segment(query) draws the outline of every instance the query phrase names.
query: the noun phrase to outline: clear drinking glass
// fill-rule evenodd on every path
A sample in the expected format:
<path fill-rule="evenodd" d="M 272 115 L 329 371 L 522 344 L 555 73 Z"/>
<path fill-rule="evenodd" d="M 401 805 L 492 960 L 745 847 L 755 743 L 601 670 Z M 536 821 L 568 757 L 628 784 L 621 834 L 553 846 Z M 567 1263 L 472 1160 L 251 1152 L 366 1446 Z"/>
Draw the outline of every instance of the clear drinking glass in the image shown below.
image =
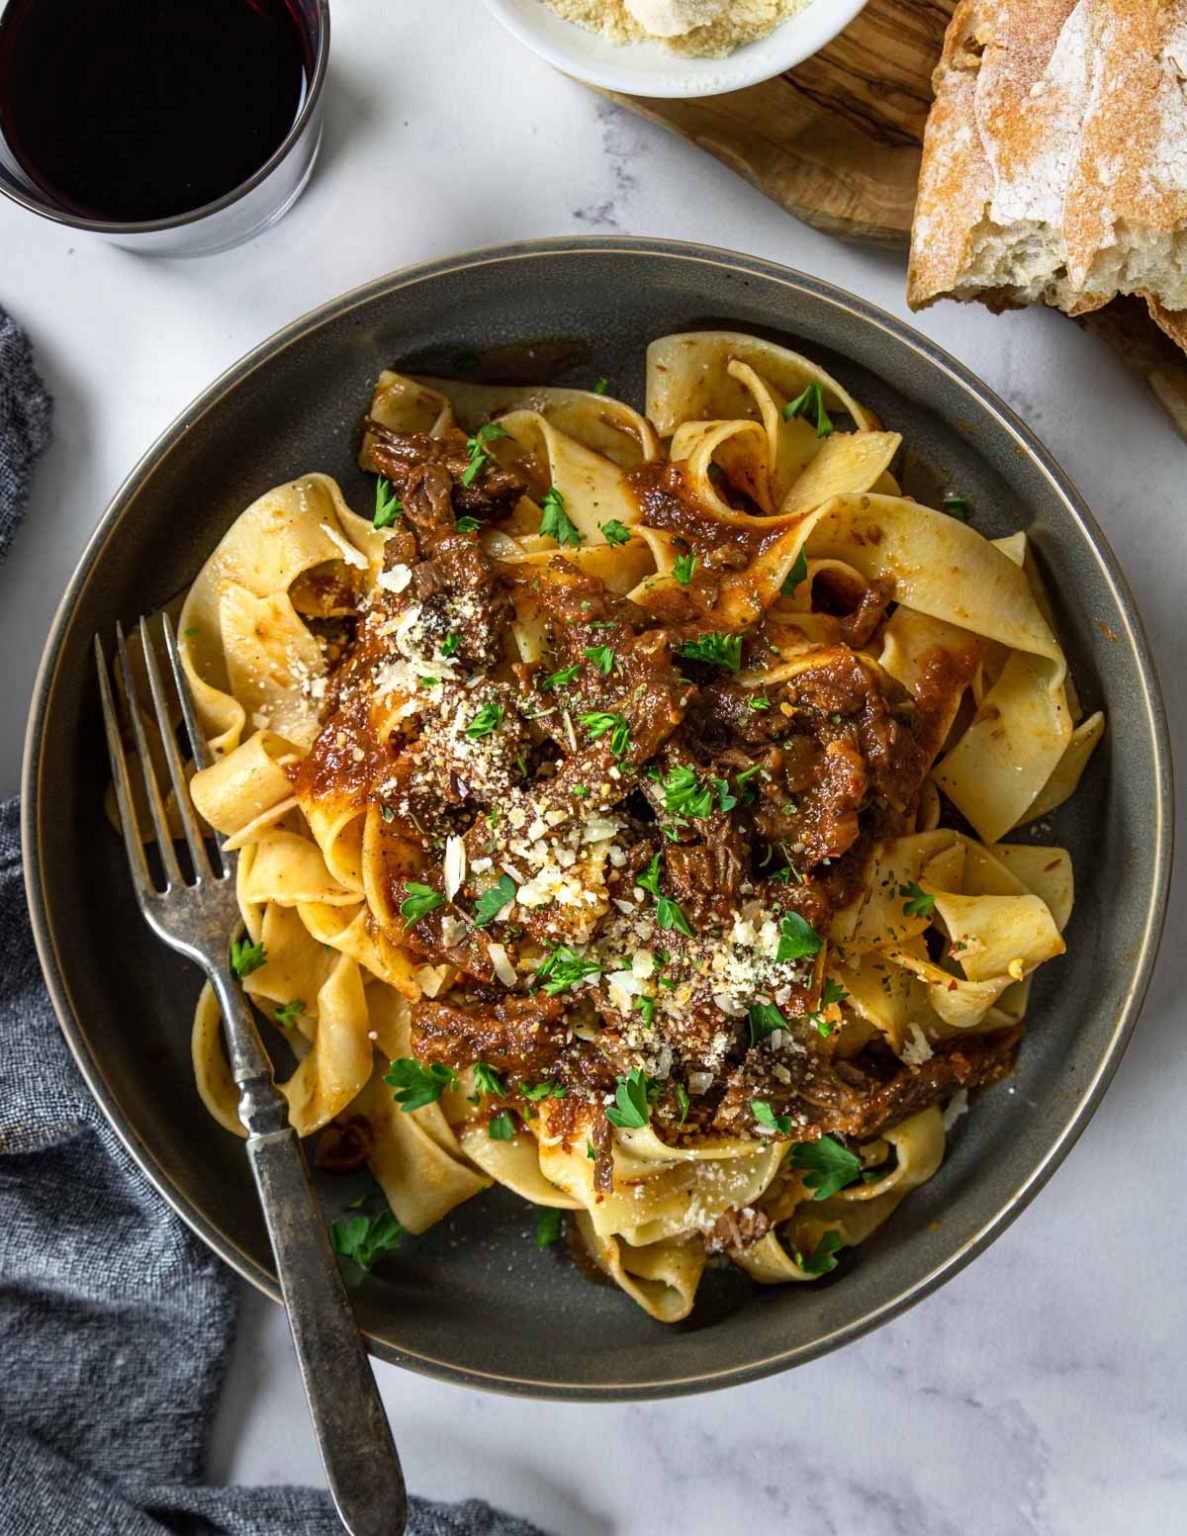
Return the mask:
<path fill-rule="evenodd" d="M 255 172 L 218 198 L 186 211 L 143 221 L 115 221 L 82 216 L 60 202 L 27 172 L 5 138 L 0 117 L 0 192 L 30 211 L 73 228 L 94 232 L 115 244 L 150 255 L 191 256 L 224 250 L 247 240 L 281 218 L 299 197 L 311 174 L 321 141 L 324 87 L 330 46 L 329 0 L 285 0 L 292 20 L 300 31 L 306 64 L 304 86 L 296 115 L 285 137 Z M 9 7 L 32 0 L 0 0 L 0 25 Z M 72 104 L 65 101 L 62 110 L 71 111 Z"/>

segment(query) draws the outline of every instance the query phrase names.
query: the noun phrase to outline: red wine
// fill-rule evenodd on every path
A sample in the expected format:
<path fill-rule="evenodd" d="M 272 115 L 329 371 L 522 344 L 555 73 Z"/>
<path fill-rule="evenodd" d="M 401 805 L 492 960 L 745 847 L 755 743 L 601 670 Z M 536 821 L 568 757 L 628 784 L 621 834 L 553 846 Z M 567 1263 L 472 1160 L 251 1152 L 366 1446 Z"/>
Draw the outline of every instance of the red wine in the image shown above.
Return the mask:
<path fill-rule="evenodd" d="M 107 221 L 136 222 L 175 216 L 215 201 L 252 176 L 282 143 L 299 111 L 313 66 L 298 0 L 12 0 L 0 18 L 0 129 L 11 156 L 40 190 L 69 213 Z"/>

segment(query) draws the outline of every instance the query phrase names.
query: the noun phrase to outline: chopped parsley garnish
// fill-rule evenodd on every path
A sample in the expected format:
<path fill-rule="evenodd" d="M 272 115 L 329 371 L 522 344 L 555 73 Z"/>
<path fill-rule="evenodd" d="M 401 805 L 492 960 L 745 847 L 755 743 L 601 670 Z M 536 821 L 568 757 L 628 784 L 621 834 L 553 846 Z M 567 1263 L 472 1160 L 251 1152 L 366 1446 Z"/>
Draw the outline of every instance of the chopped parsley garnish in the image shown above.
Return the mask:
<path fill-rule="evenodd" d="M 457 654 L 461 644 L 461 636 L 452 631 L 445 636 L 440 649 L 441 657 L 450 658 Z"/>
<path fill-rule="evenodd" d="M 779 964 L 791 963 L 800 959 L 813 957 L 821 950 L 823 942 L 812 926 L 798 912 L 785 913 L 780 926 L 780 939 L 775 962 Z"/>
<path fill-rule="evenodd" d="M 751 1046 L 757 1045 L 777 1031 L 787 1028 L 787 1021 L 776 1004 L 756 1003 L 749 1008 L 748 1017 L 749 1037 Z"/>
<path fill-rule="evenodd" d="M 581 670 L 581 663 L 575 663 L 546 676 L 541 685 L 543 689 L 550 690 L 570 684 Z"/>
<path fill-rule="evenodd" d="M 505 1091 L 502 1081 L 494 1069 L 484 1062 L 477 1062 L 473 1068 L 476 1088 L 480 1094 L 495 1095 L 502 1095 Z"/>
<path fill-rule="evenodd" d="M 336 1255 L 352 1260 L 363 1272 L 369 1272 L 379 1260 L 397 1247 L 405 1230 L 390 1210 L 385 1210 L 374 1216 L 361 1214 L 333 1223 L 331 1229 L 332 1246 Z"/>
<path fill-rule="evenodd" d="M 661 854 L 656 853 L 647 867 L 637 878 L 637 884 L 656 897 L 656 922 L 664 932 L 676 930 L 692 938 L 691 928 L 678 903 L 661 892 L 660 883 Z"/>
<path fill-rule="evenodd" d="M 808 568 L 806 552 L 802 546 L 787 576 L 781 586 L 781 594 L 786 597 L 793 597 L 797 587 L 808 578 Z"/>
<path fill-rule="evenodd" d="M 578 784 L 572 787 L 572 794 L 576 797 L 582 799 L 588 798 L 590 794 L 590 790 L 588 786 Z"/>
<path fill-rule="evenodd" d="M 373 523 L 374 530 L 382 530 L 393 525 L 401 514 L 403 509 L 401 499 L 387 479 L 381 476 L 377 479 Z"/>
<path fill-rule="evenodd" d="M 925 891 L 915 881 L 899 886 L 898 894 L 906 899 L 903 906 L 904 915 L 921 918 L 931 918 L 936 904 L 936 896 Z"/>
<path fill-rule="evenodd" d="M 446 899 L 443 894 L 422 883 L 414 882 L 406 882 L 404 888 L 407 894 L 400 906 L 400 913 L 406 920 L 406 926 L 410 927 L 443 904 Z"/>
<path fill-rule="evenodd" d="M 599 711 L 595 711 L 578 716 L 578 723 L 589 732 L 591 739 L 598 739 L 607 733 L 611 733 L 611 751 L 615 757 L 623 757 L 630 748 L 629 724 L 624 716 L 618 713 Z"/>
<path fill-rule="evenodd" d="M 524 1097 L 530 1101 L 537 1102 L 550 1098 L 561 1099 L 566 1097 L 567 1091 L 564 1085 L 554 1080 L 546 1080 L 530 1086 L 524 1086 L 521 1090 Z"/>
<path fill-rule="evenodd" d="M 676 557 L 673 568 L 673 575 L 676 581 L 682 586 L 687 587 L 691 581 L 699 562 L 695 551 Z"/>
<path fill-rule="evenodd" d="M 584 656 L 589 659 L 603 676 L 609 676 L 613 671 L 616 659 L 615 651 L 610 645 L 585 648 L 583 652 Z"/>
<path fill-rule="evenodd" d="M 382 818 L 385 823 L 392 823 L 395 819 L 395 813 L 393 809 L 385 804 L 380 805 L 380 813 Z"/>
<path fill-rule="evenodd" d="M 487 1128 L 490 1139 L 501 1141 L 508 1141 L 514 1138 L 515 1132 L 515 1125 L 509 1113 L 503 1112 L 489 1119 Z"/>
<path fill-rule="evenodd" d="M 826 1274 L 837 1268 L 837 1254 L 846 1246 L 839 1232 L 833 1228 L 822 1233 L 810 1257 L 801 1257 L 797 1255 L 799 1266 L 804 1272 L 814 1274 Z"/>
<path fill-rule="evenodd" d="M 563 1211 L 553 1208 L 543 1208 L 538 1216 L 535 1237 L 535 1246 L 541 1250 L 558 1241 L 561 1235 L 563 1219 Z"/>
<path fill-rule="evenodd" d="M 294 1026 L 298 1018 L 305 1013 L 305 1003 L 299 999 L 294 999 L 282 1005 L 277 1005 L 274 1011 L 275 1018 L 286 1028 L 290 1028 Z"/>
<path fill-rule="evenodd" d="M 606 1114 L 611 1124 L 619 1128 L 630 1129 L 641 1129 L 650 1122 L 650 1080 L 640 1068 L 634 1068 L 627 1075 L 618 1077 L 615 1098 L 615 1105 L 607 1109 Z"/>
<path fill-rule="evenodd" d="M 771 709 L 771 700 L 764 694 L 752 694 L 747 701 L 748 708 L 752 711 L 763 711 Z"/>
<path fill-rule="evenodd" d="M 470 456 L 469 462 L 461 477 L 463 486 L 471 487 L 490 458 L 485 450 L 487 444 L 496 439 L 507 435 L 505 429 L 496 422 L 488 422 L 467 439 L 467 446 Z"/>
<path fill-rule="evenodd" d="M 468 738 L 476 740 L 483 738 L 502 726 L 505 714 L 504 706 L 494 702 L 488 702 L 479 708 L 463 732 Z"/>
<path fill-rule="evenodd" d="M 713 786 L 701 781 L 693 769 L 685 765 L 676 765 L 661 781 L 664 792 L 664 808 L 670 814 L 674 816 L 708 818 L 713 812 Z"/>
<path fill-rule="evenodd" d="M 629 541 L 631 537 L 631 530 L 619 520 L 612 519 L 601 525 L 600 529 L 608 544 L 615 546 L 619 546 Z"/>
<path fill-rule="evenodd" d="M 456 519 L 456 531 L 463 534 L 468 534 L 476 532 L 481 526 L 480 520 L 472 516 L 466 515 Z"/>
<path fill-rule="evenodd" d="M 241 980 L 265 964 L 267 959 L 265 947 L 262 943 L 254 944 L 247 938 L 239 940 L 233 940 L 230 947 L 230 964 L 234 975 Z"/>
<path fill-rule="evenodd" d="M 399 1058 L 391 1062 L 389 1070 L 382 1080 L 395 1089 L 393 1097 L 404 1113 L 412 1112 L 437 1101 L 445 1090 L 457 1087 L 457 1074 L 453 1069 L 440 1063 L 425 1065 L 413 1058 Z"/>
<path fill-rule="evenodd" d="M 601 973 L 601 965 L 597 959 L 583 956 L 570 946 L 557 945 L 536 970 L 535 979 L 544 982 L 543 991 L 549 996 L 558 996 L 584 979 Z"/>
<path fill-rule="evenodd" d="M 594 384 L 592 392 L 599 395 L 604 395 L 608 392 L 609 386 L 609 381 L 607 377 L 601 376 Z"/>
<path fill-rule="evenodd" d="M 954 495 L 945 495 L 942 503 L 943 509 L 946 513 L 959 521 L 967 523 L 968 519 L 969 502 L 967 498 Z"/>
<path fill-rule="evenodd" d="M 741 667 L 742 637 L 714 632 L 700 635 L 696 640 L 687 642 L 679 649 L 680 656 L 707 664 L 720 666 L 737 675 Z"/>
<path fill-rule="evenodd" d="M 814 1199 L 823 1200 L 858 1180 L 861 1174 L 861 1163 L 856 1155 L 828 1134 L 813 1142 L 797 1142 L 791 1149 L 788 1159 L 792 1167 L 805 1172 L 804 1184 L 813 1192 Z"/>
<path fill-rule="evenodd" d="M 583 541 L 583 536 L 567 515 L 563 493 L 554 485 L 547 493 L 541 503 L 542 515 L 539 531 L 541 535 L 552 537 L 562 547 L 580 545 Z"/>
<path fill-rule="evenodd" d="M 654 998 L 645 996 L 636 996 L 633 1007 L 641 1013 L 643 1026 L 650 1029 L 653 1025 L 656 1003 Z"/>
<path fill-rule="evenodd" d="M 763 1128 L 771 1130 L 785 1136 L 790 1134 L 791 1126 L 790 1115 L 776 1115 L 769 1104 L 765 1101 L 757 1099 L 750 1099 L 750 1107 L 756 1123 Z"/>
<path fill-rule="evenodd" d="M 826 978 L 822 992 L 820 1010 L 809 1014 L 809 1020 L 823 1038 L 828 1038 L 834 1027 L 834 1023 L 825 1017 L 825 1012 L 829 1007 L 840 1004 L 847 1000 L 849 995 L 845 988 L 838 982 L 831 978 Z"/>
<path fill-rule="evenodd" d="M 689 1096 L 686 1089 L 682 1083 L 676 1082 L 675 1091 L 680 1110 L 679 1123 L 684 1124 L 687 1119 L 690 1108 Z"/>
<path fill-rule="evenodd" d="M 497 882 L 480 896 L 475 904 L 474 915 L 475 924 L 479 927 L 488 926 L 514 899 L 517 893 L 516 883 L 509 875 L 503 874 Z"/>
<path fill-rule="evenodd" d="M 728 780 L 721 778 L 715 778 L 711 781 L 718 795 L 718 807 L 723 813 L 728 812 L 738 805 L 738 797 L 731 792 Z"/>
<path fill-rule="evenodd" d="M 806 386 L 802 393 L 783 407 L 783 415 L 786 420 L 802 417 L 813 422 L 816 429 L 816 435 L 821 438 L 828 436 L 834 430 L 832 422 L 825 409 L 822 386 L 814 381 Z"/>

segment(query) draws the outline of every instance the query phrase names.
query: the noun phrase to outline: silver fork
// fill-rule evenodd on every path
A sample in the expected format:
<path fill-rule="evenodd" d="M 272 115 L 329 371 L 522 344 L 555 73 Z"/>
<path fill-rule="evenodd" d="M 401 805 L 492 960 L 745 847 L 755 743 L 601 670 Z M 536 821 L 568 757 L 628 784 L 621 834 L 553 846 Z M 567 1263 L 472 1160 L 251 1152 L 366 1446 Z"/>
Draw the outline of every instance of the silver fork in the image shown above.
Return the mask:
<path fill-rule="evenodd" d="M 288 1122 L 287 1103 L 278 1090 L 247 1000 L 230 967 L 229 947 L 240 920 L 235 891 L 236 856 L 216 838 L 217 868 L 213 867 L 190 797 L 165 688 L 146 619 L 140 619 L 139 631 L 152 702 L 193 873 L 187 881 L 180 866 L 152 761 L 123 630 L 116 626 L 116 658 L 128 707 L 129 722 L 166 885 L 162 891 L 154 883 L 140 833 L 112 688 L 100 636 L 95 641 L 101 700 L 117 800 L 135 892 L 148 925 L 168 945 L 201 966 L 220 1004 L 232 1075 L 240 1090 L 239 1116 L 247 1132 L 247 1154 L 260 1197 L 319 1448 L 334 1503 L 346 1529 L 356 1536 L 401 1536 L 406 1524 L 406 1496 L 398 1455 L 316 1199 L 298 1135 Z M 185 727 L 196 764 L 204 767 L 210 758 L 196 718 L 168 615 L 162 617 L 163 635 Z"/>

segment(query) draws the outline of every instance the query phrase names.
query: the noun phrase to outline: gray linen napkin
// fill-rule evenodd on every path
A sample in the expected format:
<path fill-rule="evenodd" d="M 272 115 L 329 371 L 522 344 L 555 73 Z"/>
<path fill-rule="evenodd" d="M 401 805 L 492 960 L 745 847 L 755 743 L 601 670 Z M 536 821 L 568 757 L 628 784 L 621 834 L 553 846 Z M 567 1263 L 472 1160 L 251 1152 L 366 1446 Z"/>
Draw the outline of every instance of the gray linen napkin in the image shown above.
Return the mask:
<path fill-rule="evenodd" d="M 209 1536 L 342 1536 L 327 1493 L 303 1487 L 219 1488 L 202 1485 L 206 1443 L 235 1323 L 235 1293 L 230 1272 L 185 1227 L 134 1165 L 88 1092 L 63 1040 L 41 978 L 28 923 L 20 861 L 18 804 L 0 803 L 0 1536 Z M 31 463 L 48 436 L 49 398 L 32 368 L 29 349 L 0 308 L 0 551 L 25 505 Z M 413 1499 L 410 1536 L 541 1536 L 536 1527 L 478 1501 L 442 1505 Z"/>

